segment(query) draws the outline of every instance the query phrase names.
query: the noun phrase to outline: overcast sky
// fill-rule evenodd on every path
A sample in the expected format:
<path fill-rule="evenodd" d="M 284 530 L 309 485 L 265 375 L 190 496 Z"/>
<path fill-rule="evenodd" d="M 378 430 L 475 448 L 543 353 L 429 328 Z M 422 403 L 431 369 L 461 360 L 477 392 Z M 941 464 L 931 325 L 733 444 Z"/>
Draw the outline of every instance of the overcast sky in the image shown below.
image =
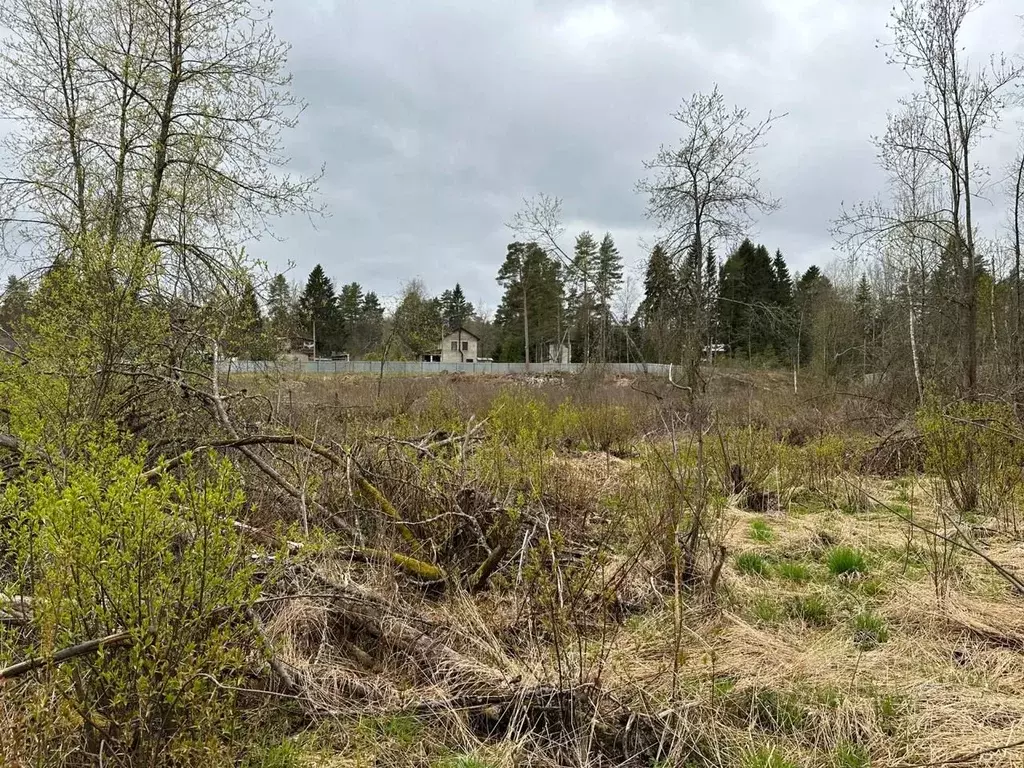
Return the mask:
<path fill-rule="evenodd" d="M 295 91 L 310 104 L 288 144 L 295 171 L 310 172 L 327 163 L 321 190 L 329 215 L 325 220 L 289 219 L 275 227 L 284 242 L 259 244 L 251 251 L 278 268 L 295 261 L 290 277 L 301 282 L 318 261 L 339 284 L 354 280 L 386 297 L 395 294 L 404 280 L 419 276 L 435 294 L 459 281 L 470 300 L 494 307 L 500 295 L 494 279 L 511 235 L 504 226 L 527 196 L 542 192 L 564 199 L 568 239 L 584 228 L 613 234 L 631 269 L 645 258 L 639 243 L 653 235 L 634 185 L 660 144 L 674 142 L 679 134 L 670 115 L 687 95 L 719 85 L 727 101 L 749 108 L 753 117 L 785 112 L 759 157 L 764 188 L 782 200 L 782 210 L 760 221 L 751 236 L 783 252 L 795 270 L 834 259 L 828 225 L 842 204 L 874 197 L 882 185 L 869 138 L 883 131 L 886 113 L 913 84 L 901 70 L 887 64 L 875 41 L 885 38 L 891 0 L 279 0 L 274 19 L 277 32 L 294 46 L 291 59 Z M 972 20 L 967 42 L 974 52 L 1023 51 L 1020 0 L 990 0 Z M 998 169 L 1013 157 L 1016 127 L 1009 123 L 986 149 Z"/>

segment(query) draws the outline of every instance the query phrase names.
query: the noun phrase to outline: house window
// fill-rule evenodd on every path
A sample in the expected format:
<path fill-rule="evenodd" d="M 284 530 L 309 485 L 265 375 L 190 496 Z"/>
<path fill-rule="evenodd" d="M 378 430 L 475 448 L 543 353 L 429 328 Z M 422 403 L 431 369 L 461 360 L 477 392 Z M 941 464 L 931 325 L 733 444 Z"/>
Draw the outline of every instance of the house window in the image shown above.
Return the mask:
<path fill-rule="evenodd" d="M 463 341 L 462 344 L 462 351 L 468 351 L 469 347 L 469 342 L 467 341 Z"/>
<path fill-rule="evenodd" d="M 456 341 L 452 341 L 451 344 L 451 351 L 454 351 L 452 352 L 458 351 L 458 342 Z"/>

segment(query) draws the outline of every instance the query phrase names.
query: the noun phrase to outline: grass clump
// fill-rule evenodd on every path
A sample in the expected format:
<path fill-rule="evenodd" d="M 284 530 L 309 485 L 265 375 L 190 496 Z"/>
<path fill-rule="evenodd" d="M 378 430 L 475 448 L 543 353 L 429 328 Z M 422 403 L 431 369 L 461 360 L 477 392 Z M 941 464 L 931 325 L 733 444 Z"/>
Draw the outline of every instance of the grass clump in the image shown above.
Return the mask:
<path fill-rule="evenodd" d="M 770 525 L 763 519 L 757 519 L 751 522 L 750 529 L 750 537 L 754 540 L 767 543 L 774 539 L 774 532 Z"/>
<path fill-rule="evenodd" d="M 809 567 L 805 563 L 791 562 L 781 562 L 776 566 L 776 570 L 779 576 L 785 580 L 800 584 L 808 583 L 811 579 L 812 575 Z"/>
<path fill-rule="evenodd" d="M 785 757 L 777 746 L 763 746 L 747 751 L 743 756 L 740 764 L 741 768 L 798 768 L 796 764 Z"/>
<path fill-rule="evenodd" d="M 767 689 L 755 692 L 752 697 L 748 711 L 751 720 L 765 731 L 779 733 L 793 733 L 799 730 L 806 724 L 809 714 L 806 708 L 797 696 L 789 692 Z"/>
<path fill-rule="evenodd" d="M 830 616 L 829 607 L 821 596 L 813 595 L 798 596 L 789 600 L 786 607 L 786 612 L 789 617 L 810 626 L 823 626 L 828 624 Z"/>
<path fill-rule="evenodd" d="M 752 552 L 745 552 L 736 557 L 736 566 L 739 571 L 745 575 L 756 576 L 767 578 L 770 576 L 771 567 L 766 557 L 758 553 Z"/>
<path fill-rule="evenodd" d="M 777 624 L 783 615 L 779 604 L 771 598 L 767 597 L 762 597 L 757 599 L 753 605 L 752 612 L 758 621 L 763 624 L 773 625 Z"/>
<path fill-rule="evenodd" d="M 872 650 L 889 639 L 888 625 L 884 618 L 870 611 L 864 611 L 853 618 L 853 641 L 861 651 Z"/>
<path fill-rule="evenodd" d="M 828 554 L 826 562 L 830 572 L 835 576 L 845 576 L 849 577 L 861 575 L 867 572 L 868 568 L 864 553 L 857 549 L 844 546 L 834 547 Z"/>
<path fill-rule="evenodd" d="M 834 762 L 835 768 L 870 768 L 871 762 L 870 756 L 866 748 L 862 746 L 850 743 L 842 743 L 837 747 Z"/>

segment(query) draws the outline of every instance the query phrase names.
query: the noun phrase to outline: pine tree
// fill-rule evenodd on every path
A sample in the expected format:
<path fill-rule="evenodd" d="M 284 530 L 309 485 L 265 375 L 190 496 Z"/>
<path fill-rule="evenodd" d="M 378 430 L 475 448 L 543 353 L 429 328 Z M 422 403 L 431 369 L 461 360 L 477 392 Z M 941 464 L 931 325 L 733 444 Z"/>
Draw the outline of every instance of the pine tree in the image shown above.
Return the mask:
<path fill-rule="evenodd" d="M 595 288 L 598 300 L 598 309 L 601 319 L 600 341 L 599 346 L 601 361 L 608 360 L 608 351 L 612 329 L 612 299 L 621 287 L 623 275 L 621 257 L 610 233 L 605 233 L 599 248 L 597 268 L 595 276 Z"/>
<path fill-rule="evenodd" d="M 505 260 L 498 272 L 497 280 L 505 290 L 500 304 L 495 314 L 495 324 L 500 331 L 496 354 L 502 362 L 514 362 L 519 360 L 536 361 L 542 359 L 546 343 L 562 339 L 564 331 L 565 297 L 561 267 L 536 243 L 513 242 L 508 246 Z"/>
<path fill-rule="evenodd" d="M 574 352 L 584 363 L 588 363 L 596 337 L 594 331 L 597 326 L 596 317 L 598 309 L 595 299 L 595 286 L 598 263 L 598 244 L 588 230 L 577 236 L 573 254 L 571 274 L 571 287 L 568 302 L 568 312 L 575 341 Z"/>
<path fill-rule="evenodd" d="M 327 277 L 321 265 L 317 264 L 311 272 L 299 301 L 302 323 L 307 332 L 315 338 L 316 346 L 315 354 L 328 353 L 339 351 L 338 347 L 343 339 L 343 326 L 332 281 Z"/>

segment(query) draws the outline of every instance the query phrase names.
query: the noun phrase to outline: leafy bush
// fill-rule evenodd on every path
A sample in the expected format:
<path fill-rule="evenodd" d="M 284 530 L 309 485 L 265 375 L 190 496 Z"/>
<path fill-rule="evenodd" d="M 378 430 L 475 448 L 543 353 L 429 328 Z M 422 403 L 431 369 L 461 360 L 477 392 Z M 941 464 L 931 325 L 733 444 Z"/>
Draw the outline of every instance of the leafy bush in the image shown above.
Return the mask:
<path fill-rule="evenodd" d="M 887 641 L 889 636 L 889 631 L 887 623 L 884 618 L 870 611 L 865 611 L 855 616 L 853 620 L 853 640 L 857 647 L 865 651 L 870 650 Z"/>
<path fill-rule="evenodd" d="M 0 591 L 30 595 L 33 601 L 33 643 L 1 649 L 4 656 L 43 656 L 87 640 L 128 633 L 125 644 L 55 666 L 35 684 L 26 677 L 4 692 L 9 702 L 17 700 L 30 709 L 37 726 L 26 738 L 39 741 L 22 747 L 37 751 L 38 765 L 58 764 L 61 751 L 103 752 L 109 765 L 222 765 L 232 763 L 236 728 L 233 687 L 244 686 L 245 657 L 259 645 L 245 611 L 255 597 L 253 569 L 231 523 L 244 502 L 227 463 L 204 475 L 190 470 L 181 481 L 165 474 L 148 483 L 141 481 L 142 461 L 121 455 L 116 448 L 93 445 L 84 457 L 68 465 L 60 475 L 29 473 L 25 479 L 8 485 L 0 502 L 0 515 L 16 521 L 3 541 L 18 579 L 14 584 L 0 584 Z"/>
<path fill-rule="evenodd" d="M 742 573 L 748 575 L 755 575 L 767 578 L 770 574 L 771 569 L 768 561 L 763 555 L 753 552 L 745 552 L 736 557 L 736 567 Z"/>
<path fill-rule="evenodd" d="M 831 573 L 836 576 L 849 576 L 865 574 L 868 570 L 865 556 L 861 551 L 850 547 L 840 546 L 832 549 L 828 554 L 826 563 Z"/>
<path fill-rule="evenodd" d="M 987 501 L 996 513 L 1022 483 L 1019 467 L 1024 463 L 1024 441 L 1020 437 L 1020 429 L 1012 407 L 1002 403 L 975 403 L 959 402 L 944 407 L 934 399 L 918 412 L 917 422 L 922 434 L 926 453 L 925 470 L 942 478 L 955 505 L 962 512 L 972 511 L 983 501 Z"/>

